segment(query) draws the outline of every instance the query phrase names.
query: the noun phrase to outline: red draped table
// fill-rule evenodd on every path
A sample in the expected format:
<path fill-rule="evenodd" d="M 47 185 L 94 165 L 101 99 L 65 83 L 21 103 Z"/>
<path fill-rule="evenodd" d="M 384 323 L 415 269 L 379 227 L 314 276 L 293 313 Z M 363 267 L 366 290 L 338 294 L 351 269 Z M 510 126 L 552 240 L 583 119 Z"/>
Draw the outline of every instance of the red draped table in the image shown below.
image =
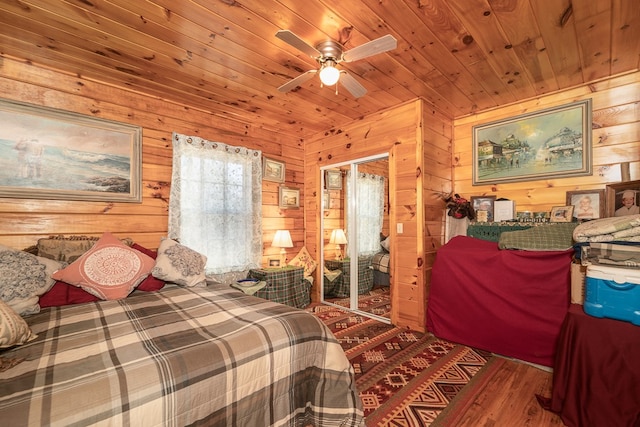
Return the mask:
<path fill-rule="evenodd" d="M 640 427 L 640 327 L 630 323 L 609 319 L 596 318 L 585 314 L 581 305 L 572 304 L 563 323 L 559 337 L 554 367 L 552 395 L 550 409 L 560 415 L 564 423 L 570 427 L 586 426 L 593 427 L 627 427 Z"/>

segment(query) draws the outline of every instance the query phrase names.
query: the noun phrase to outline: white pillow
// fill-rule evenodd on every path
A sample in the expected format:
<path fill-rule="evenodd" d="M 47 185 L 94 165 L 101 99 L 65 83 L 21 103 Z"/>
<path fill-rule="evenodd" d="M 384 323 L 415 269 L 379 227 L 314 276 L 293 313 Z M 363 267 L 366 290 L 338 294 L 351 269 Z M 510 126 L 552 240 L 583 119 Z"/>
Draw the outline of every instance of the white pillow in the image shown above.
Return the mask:
<path fill-rule="evenodd" d="M 167 238 L 163 238 L 158 248 L 156 262 L 151 274 L 158 279 L 188 287 L 206 287 L 206 282 L 205 269 L 207 258 L 206 256 L 171 239 Z"/>
<path fill-rule="evenodd" d="M 382 248 L 386 250 L 388 252 L 390 252 L 390 236 L 389 236 L 381 242 L 381 244 Z"/>
<path fill-rule="evenodd" d="M 2 300 L 0 300 L 0 348 L 6 348 L 18 345 L 23 344 L 36 338 L 37 336 L 33 334 L 24 319 L 21 317 Z"/>

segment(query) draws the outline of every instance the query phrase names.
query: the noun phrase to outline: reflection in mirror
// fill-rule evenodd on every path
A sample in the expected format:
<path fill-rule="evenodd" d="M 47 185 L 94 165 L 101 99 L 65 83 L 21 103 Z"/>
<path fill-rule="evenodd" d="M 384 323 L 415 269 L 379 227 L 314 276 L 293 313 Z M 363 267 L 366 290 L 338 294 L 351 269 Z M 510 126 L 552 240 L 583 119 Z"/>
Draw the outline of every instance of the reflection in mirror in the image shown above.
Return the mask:
<path fill-rule="evenodd" d="M 321 251 L 321 261 L 324 265 L 322 299 L 325 303 L 334 304 L 389 323 L 391 305 L 390 307 L 389 253 L 381 243 L 388 243 L 389 229 L 389 175 L 388 158 L 386 154 L 342 164 L 333 165 L 322 168 L 321 172 L 324 185 L 322 209 L 322 223 L 323 247 Z"/>

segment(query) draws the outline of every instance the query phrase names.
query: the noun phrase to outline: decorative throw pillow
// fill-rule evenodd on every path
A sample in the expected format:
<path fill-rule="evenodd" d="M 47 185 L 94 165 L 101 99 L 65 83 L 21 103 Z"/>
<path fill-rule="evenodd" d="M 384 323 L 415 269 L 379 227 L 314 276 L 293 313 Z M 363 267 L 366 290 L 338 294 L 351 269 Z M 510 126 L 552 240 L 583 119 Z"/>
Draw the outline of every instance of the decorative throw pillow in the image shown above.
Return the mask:
<path fill-rule="evenodd" d="M 206 287 L 206 282 L 205 269 L 207 257 L 202 254 L 179 243 L 169 238 L 163 238 L 158 249 L 158 255 L 156 259 L 156 264 L 152 271 L 152 275 L 158 279 L 189 287 Z"/>
<path fill-rule="evenodd" d="M 41 308 L 62 306 L 97 301 L 101 299 L 87 292 L 81 288 L 69 284 L 61 281 L 56 281 L 51 289 L 40 297 L 39 304 Z"/>
<path fill-rule="evenodd" d="M 0 298 L 17 313 L 23 316 L 40 312 L 38 301 L 39 297 L 50 289 L 54 285 L 54 280 L 50 278 L 54 271 L 62 267 L 62 263 L 0 245 Z"/>
<path fill-rule="evenodd" d="M 4 302 L 0 299 L 0 348 L 6 348 L 23 344 L 36 338 L 37 336 L 33 334 L 25 321 L 12 309 Z"/>
<path fill-rule="evenodd" d="M 383 240 L 381 242 L 381 246 L 386 252 L 390 252 L 390 235 Z"/>
<path fill-rule="evenodd" d="M 154 260 L 148 256 L 124 244 L 112 234 L 107 231 L 93 247 L 65 269 L 57 271 L 52 275 L 53 278 L 79 287 L 92 294 L 102 299 L 109 300 L 124 298 L 149 274 L 154 265 Z"/>
<path fill-rule="evenodd" d="M 45 238 L 38 239 L 37 246 L 37 255 L 43 257 L 63 262 L 72 263 L 94 246 L 100 238 L 91 236 L 61 236 L 52 236 Z M 127 246 L 131 246 L 133 242 L 130 238 L 118 239 Z"/>
<path fill-rule="evenodd" d="M 303 247 L 299 252 L 289 263 L 290 266 L 298 266 L 304 268 L 304 276 L 310 276 L 315 270 L 317 266 L 317 262 L 313 259 L 306 248 L 307 247 Z"/>

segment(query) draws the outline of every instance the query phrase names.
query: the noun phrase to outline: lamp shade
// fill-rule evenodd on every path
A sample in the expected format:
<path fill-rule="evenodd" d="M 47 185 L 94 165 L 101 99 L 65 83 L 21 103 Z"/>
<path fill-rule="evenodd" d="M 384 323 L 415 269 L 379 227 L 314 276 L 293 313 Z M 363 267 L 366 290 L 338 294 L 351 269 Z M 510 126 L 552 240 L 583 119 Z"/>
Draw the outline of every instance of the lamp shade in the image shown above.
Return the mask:
<path fill-rule="evenodd" d="M 288 230 L 277 230 L 275 234 L 274 238 L 272 242 L 272 247 L 276 247 L 283 248 L 293 247 L 292 239 Z"/>
<path fill-rule="evenodd" d="M 327 86 L 331 86 L 337 83 L 339 79 L 340 75 L 339 70 L 335 66 L 335 61 L 327 60 L 320 71 L 319 76 L 322 83 Z"/>
<path fill-rule="evenodd" d="M 332 244 L 348 244 L 347 239 L 345 234 L 343 230 L 341 229 L 334 229 L 331 234 L 329 243 Z"/>

